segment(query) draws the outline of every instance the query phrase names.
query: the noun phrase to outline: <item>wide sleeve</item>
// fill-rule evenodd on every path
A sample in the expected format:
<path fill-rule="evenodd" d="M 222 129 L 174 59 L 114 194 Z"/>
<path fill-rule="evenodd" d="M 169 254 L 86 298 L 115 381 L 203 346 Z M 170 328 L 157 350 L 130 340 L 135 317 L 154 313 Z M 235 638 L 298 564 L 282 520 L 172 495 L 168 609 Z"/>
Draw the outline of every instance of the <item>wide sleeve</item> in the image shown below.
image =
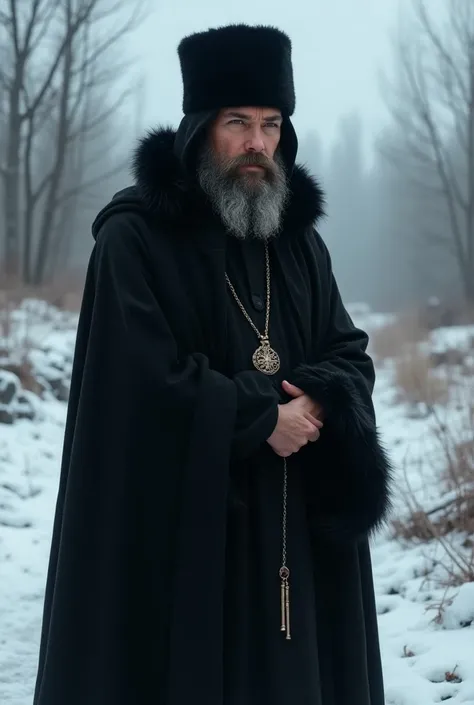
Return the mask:
<path fill-rule="evenodd" d="M 234 433 L 230 451 L 240 458 L 250 456 L 271 435 L 277 423 L 279 396 L 270 381 L 256 370 L 243 371 L 230 378 L 210 368 L 206 356 L 198 351 L 183 357 L 155 293 L 152 274 L 148 264 L 150 256 L 141 233 L 143 225 L 139 218 L 122 214 L 106 221 L 98 235 L 95 256 L 95 272 L 96 284 L 101 293 L 101 305 L 107 309 L 107 324 L 111 338 L 122 342 L 129 370 L 140 369 L 142 379 L 146 378 L 155 404 L 168 419 L 187 420 L 194 414 L 197 379 L 202 380 L 202 369 L 206 367 L 206 375 L 210 386 L 220 387 L 236 405 Z"/>
<path fill-rule="evenodd" d="M 317 266 L 313 276 L 318 278 L 323 301 L 318 307 L 318 314 L 325 322 L 322 333 L 315 334 L 315 351 L 311 360 L 298 366 L 290 377 L 290 381 L 301 388 L 324 408 L 324 427 L 318 442 L 303 449 L 309 465 L 307 476 L 309 501 L 314 510 L 313 517 L 320 529 L 335 536 L 352 538 L 366 535 L 378 529 L 386 518 L 390 505 L 391 464 L 380 441 L 372 398 L 375 379 L 374 365 L 367 352 L 368 334 L 355 326 L 344 306 L 333 272 L 329 252 L 318 234 L 314 232 L 314 244 Z"/>

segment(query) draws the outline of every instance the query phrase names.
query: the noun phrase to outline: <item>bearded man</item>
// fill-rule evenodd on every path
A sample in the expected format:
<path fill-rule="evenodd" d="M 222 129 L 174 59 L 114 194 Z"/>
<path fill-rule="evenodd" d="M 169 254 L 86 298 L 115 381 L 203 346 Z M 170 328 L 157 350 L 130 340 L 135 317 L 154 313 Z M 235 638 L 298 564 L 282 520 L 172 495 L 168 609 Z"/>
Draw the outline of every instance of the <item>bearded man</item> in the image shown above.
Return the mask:
<path fill-rule="evenodd" d="M 323 195 L 315 180 L 295 162 L 298 142 L 290 120 L 295 104 L 290 38 L 275 28 L 233 25 L 186 37 L 178 47 L 184 83 L 183 119 L 177 131 L 158 129 L 142 139 L 134 158 L 135 185 L 117 194 L 92 225 L 95 243 L 88 271 L 79 326 L 46 595 L 35 705 L 342 705 L 384 705 L 369 539 L 385 518 L 389 502 L 389 462 L 379 443 L 372 402 L 374 367 L 366 351 L 368 336 L 354 326 L 342 303 L 327 250 L 315 227 L 323 211 Z"/>

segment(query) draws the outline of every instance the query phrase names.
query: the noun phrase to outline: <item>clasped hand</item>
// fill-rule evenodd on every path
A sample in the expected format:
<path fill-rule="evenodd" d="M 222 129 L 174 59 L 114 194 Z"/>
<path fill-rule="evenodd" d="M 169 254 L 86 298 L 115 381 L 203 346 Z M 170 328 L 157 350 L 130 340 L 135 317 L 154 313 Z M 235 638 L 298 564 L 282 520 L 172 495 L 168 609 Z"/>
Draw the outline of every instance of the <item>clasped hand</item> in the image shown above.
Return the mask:
<path fill-rule="evenodd" d="M 287 457 L 297 452 L 306 444 L 318 440 L 323 424 L 321 420 L 323 413 L 322 407 L 299 388 L 285 381 L 281 384 L 285 392 L 294 398 L 289 403 L 278 405 L 278 421 L 272 435 L 266 440 L 278 456 Z"/>

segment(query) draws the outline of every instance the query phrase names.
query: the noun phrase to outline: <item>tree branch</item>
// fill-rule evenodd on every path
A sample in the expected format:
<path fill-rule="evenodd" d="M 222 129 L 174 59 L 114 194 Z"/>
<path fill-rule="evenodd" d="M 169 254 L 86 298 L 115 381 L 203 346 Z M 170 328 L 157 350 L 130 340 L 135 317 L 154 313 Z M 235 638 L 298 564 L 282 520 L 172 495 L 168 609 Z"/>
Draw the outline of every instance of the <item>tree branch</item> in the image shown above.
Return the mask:
<path fill-rule="evenodd" d="M 117 164 L 112 168 L 99 176 L 77 185 L 61 194 L 56 201 L 56 205 L 61 205 L 72 198 L 83 193 L 88 189 L 102 183 L 108 179 L 116 175 L 118 171 L 127 167 L 128 165 L 128 160 L 125 160 L 121 163 Z"/>
<path fill-rule="evenodd" d="M 89 134 L 96 128 L 106 122 L 108 118 L 115 114 L 117 110 L 129 96 L 133 93 L 133 89 L 125 89 L 120 95 L 115 102 L 101 112 L 94 118 L 82 124 L 79 129 L 69 134 L 68 141 L 74 141 L 80 135 Z M 71 115 L 72 120 L 73 115 Z"/>
<path fill-rule="evenodd" d="M 17 59 L 20 55 L 20 48 L 18 32 L 18 24 L 16 0 L 10 0 L 10 17 L 8 22 L 11 26 L 11 34 L 15 56 Z"/>
<path fill-rule="evenodd" d="M 31 52 L 31 40 L 32 34 L 37 23 L 39 10 L 41 5 L 42 0 L 30 0 L 31 4 L 31 14 L 26 26 L 24 39 L 22 49 L 22 53 L 26 61 Z"/>
<path fill-rule="evenodd" d="M 113 33 L 108 35 L 106 40 L 94 49 L 94 50 L 74 72 L 76 74 L 84 71 L 93 64 L 95 64 L 100 57 L 112 46 L 116 44 L 116 41 L 135 28 L 136 21 L 134 12 L 134 15 L 118 29 Z"/>
<path fill-rule="evenodd" d="M 57 71 L 62 58 L 67 48 L 73 40 L 75 35 L 80 28 L 89 18 L 98 0 L 90 0 L 86 3 L 84 12 L 82 14 L 79 12 L 74 20 L 70 20 L 66 25 L 66 31 L 45 78 L 32 103 L 30 108 L 30 112 L 35 112 L 42 101 Z M 24 115 L 22 119 L 26 119 L 28 115 Z"/>
<path fill-rule="evenodd" d="M 57 10 L 61 3 L 61 0 L 51 0 L 49 7 L 49 12 L 46 10 L 44 14 L 41 18 L 38 18 L 38 24 L 40 27 L 35 38 L 30 40 L 31 54 L 35 52 L 48 32 L 49 28 Z"/>
<path fill-rule="evenodd" d="M 424 0 L 417 0 L 415 4 L 415 10 L 422 27 L 440 56 L 441 61 L 450 67 L 456 80 L 462 96 L 467 104 L 468 94 L 462 76 L 457 66 L 453 57 L 444 45 L 440 37 L 435 31 L 427 12 Z"/>
<path fill-rule="evenodd" d="M 450 213 L 453 233 L 461 260 L 463 256 L 463 245 L 456 212 L 455 203 L 456 198 L 461 206 L 465 207 L 465 202 L 456 179 L 449 179 L 453 174 L 450 157 L 443 147 L 438 128 L 433 116 L 427 88 L 423 70 L 423 66 L 417 66 L 418 70 L 414 69 L 409 59 L 409 54 L 405 54 L 403 58 L 403 67 L 409 84 L 411 95 L 415 103 L 417 114 L 425 125 L 432 145 L 436 166 L 444 191 Z"/>

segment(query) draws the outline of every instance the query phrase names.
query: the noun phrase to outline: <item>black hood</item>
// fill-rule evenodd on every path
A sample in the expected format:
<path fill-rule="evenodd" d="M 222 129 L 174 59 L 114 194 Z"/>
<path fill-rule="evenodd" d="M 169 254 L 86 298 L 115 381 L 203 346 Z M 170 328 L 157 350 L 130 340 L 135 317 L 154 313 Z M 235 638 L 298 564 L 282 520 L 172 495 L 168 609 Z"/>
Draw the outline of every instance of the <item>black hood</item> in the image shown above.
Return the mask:
<path fill-rule="evenodd" d="M 216 113 L 208 111 L 184 116 L 178 131 L 168 128 L 159 128 L 152 130 L 142 138 L 134 155 L 132 167 L 135 185 L 119 192 L 105 208 L 101 210 L 94 222 L 92 230 L 94 238 L 104 221 L 111 215 L 121 212 L 137 212 L 148 218 L 152 217 L 155 223 L 174 228 L 193 228 L 197 222 L 215 219 L 205 197 L 194 182 L 197 149 L 212 117 Z M 303 167 L 298 165 L 289 170 L 290 198 L 284 215 L 283 228 L 294 232 L 315 224 L 324 214 L 324 195 L 316 179 Z M 283 139 L 282 152 L 285 163 L 294 161 L 296 150 L 295 144 L 291 136 L 292 127 L 289 136 Z"/>
<path fill-rule="evenodd" d="M 174 153 L 181 164 L 187 180 L 192 182 L 195 177 L 197 166 L 197 160 L 199 149 L 203 143 L 211 123 L 215 120 L 219 111 L 215 110 L 209 110 L 185 115 L 180 124 L 174 138 Z M 291 121 L 289 117 L 283 119 L 279 148 L 287 174 L 291 176 L 295 163 L 298 146 L 298 140 Z"/>

